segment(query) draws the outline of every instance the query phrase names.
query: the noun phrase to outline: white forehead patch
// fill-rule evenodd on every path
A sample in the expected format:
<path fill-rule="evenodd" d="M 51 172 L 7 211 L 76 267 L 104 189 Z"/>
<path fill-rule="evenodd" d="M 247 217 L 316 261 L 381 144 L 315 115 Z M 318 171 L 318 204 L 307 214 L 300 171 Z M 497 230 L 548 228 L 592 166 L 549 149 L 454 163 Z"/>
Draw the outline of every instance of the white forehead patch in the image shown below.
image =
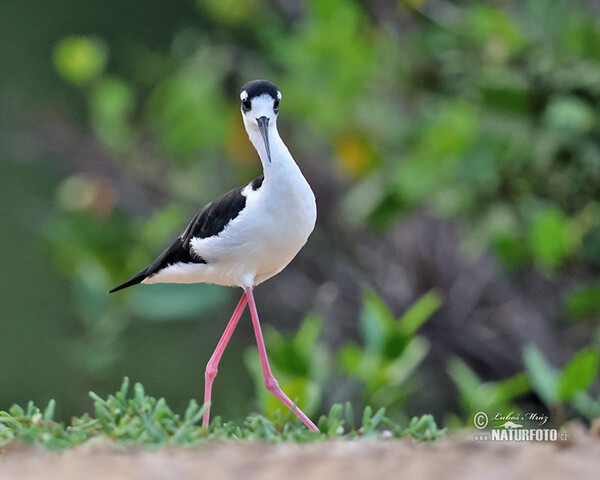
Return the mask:
<path fill-rule="evenodd" d="M 282 95 L 280 91 L 277 91 L 277 100 L 279 100 L 280 101 L 282 97 Z"/>
<path fill-rule="evenodd" d="M 240 95 L 241 101 L 246 101 L 248 98 L 248 94 L 246 90 L 243 90 Z"/>

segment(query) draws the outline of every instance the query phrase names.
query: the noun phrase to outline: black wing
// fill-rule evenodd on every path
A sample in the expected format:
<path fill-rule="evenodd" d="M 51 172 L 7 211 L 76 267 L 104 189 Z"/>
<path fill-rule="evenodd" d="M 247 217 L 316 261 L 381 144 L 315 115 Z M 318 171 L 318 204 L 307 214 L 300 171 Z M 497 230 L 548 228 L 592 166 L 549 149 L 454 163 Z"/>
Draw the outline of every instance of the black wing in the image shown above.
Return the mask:
<path fill-rule="evenodd" d="M 110 294 L 120 290 L 140 283 L 148 277 L 171 264 L 182 262 L 185 263 L 206 263 L 205 260 L 196 256 L 192 256 L 188 248 L 184 248 L 181 237 L 178 237 L 173 244 L 158 257 L 153 263 L 136 274 L 124 283 L 109 291 Z"/>
<path fill-rule="evenodd" d="M 218 235 L 246 206 L 246 197 L 240 193 L 246 187 L 245 185 L 230 191 L 207 205 L 193 218 L 181 236 L 150 265 L 136 274 L 126 282 L 112 289 L 109 294 L 142 282 L 146 278 L 175 263 L 208 263 L 202 258 L 190 252 L 190 242 L 192 238 L 206 238 Z M 264 178 L 262 174 L 251 183 L 253 190 L 257 190 L 262 184 Z"/>
<path fill-rule="evenodd" d="M 180 237 L 183 242 L 184 247 L 189 248 L 189 243 L 192 238 L 206 238 L 218 235 L 233 218 L 237 217 L 240 211 L 244 209 L 246 202 L 246 197 L 240 193 L 245 186 L 230 191 L 221 197 L 205 206 L 191 221 L 184 232 Z"/>

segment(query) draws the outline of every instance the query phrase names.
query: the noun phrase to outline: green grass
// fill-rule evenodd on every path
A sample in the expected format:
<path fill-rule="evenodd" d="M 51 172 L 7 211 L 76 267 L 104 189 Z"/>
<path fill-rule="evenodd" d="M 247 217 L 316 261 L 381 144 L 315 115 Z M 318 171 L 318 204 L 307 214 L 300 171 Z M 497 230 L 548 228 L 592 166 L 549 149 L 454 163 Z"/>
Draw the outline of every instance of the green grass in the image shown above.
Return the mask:
<path fill-rule="evenodd" d="M 390 439 L 408 437 L 421 441 L 433 441 L 444 435 L 444 430 L 439 430 L 431 414 L 413 418 L 407 427 L 403 427 L 386 418 L 384 408 L 374 412 L 369 406 L 364 409 L 360 426 L 355 424 L 351 403 L 333 405 L 328 416 L 322 416 L 318 422 L 320 433 L 311 432 L 289 411 L 271 421 L 262 416 L 250 416 L 240 425 L 222 421 L 220 417 L 215 417 L 207 430 L 200 426 L 204 411 L 195 400 L 191 400 L 183 416 L 174 413 L 167 405 L 163 398 L 156 399 L 146 394 L 141 384 L 136 383 L 130 396 L 129 381 L 126 377 L 119 391 L 104 400 L 91 391 L 90 395 L 94 402 L 95 415 L 91 416 L 87 413 L 80 417 L 73 417 L 69 426 L 53 420 L 56 403 L 52 399 L 43 411 L 30 402 L 25 409 L 15 404 L 9 410 L 0 412 L 0 447 L 17 442 L 40 445 L 53 450 L 61 450 L 82 444 L 94 438 L 104 438 L 121 445 L 174 446 L 195 446 L 211 440 L 252 440 L 272 442 L 317 442 L 332 438 L 343 438 L 347 439 L 364 438 Z"/>

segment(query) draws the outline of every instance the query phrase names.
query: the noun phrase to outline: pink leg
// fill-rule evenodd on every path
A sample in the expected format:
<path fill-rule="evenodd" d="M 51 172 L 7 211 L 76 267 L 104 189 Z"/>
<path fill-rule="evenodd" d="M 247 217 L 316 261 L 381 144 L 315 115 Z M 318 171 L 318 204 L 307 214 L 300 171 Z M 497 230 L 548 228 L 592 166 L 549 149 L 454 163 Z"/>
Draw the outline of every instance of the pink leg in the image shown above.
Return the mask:
<path fill-rule="evenodd" d="M 225 349 L 247 304 L 247 296 L 244 292 L 217 346 L 206 367 L 205 374 L 205 391 L 204 404 L 206 409 L 203 418 L 203 427 L 208 427 L 209 423 L 211 403 L 211 397 L 212 385 L 218 371 L 218 364 Z"/>
<path fill-rule="evenodd" d="M 266 388 L 288 408 L 293 409 L 293 413 L 300 418 L 305 425 L 311 430 L 317 432 L 319 431 L 313 422 L 298 408 L 294 404 L 281 389 L 277 381 L 274 377 L 272 373 L 269 365 L 265 346 L 260 325 L 256 307 L 253 295 L 252 288 L 246 287 L 244 290 L 249 306 L 256 338 L 263 372 L 264 382 Z"/>

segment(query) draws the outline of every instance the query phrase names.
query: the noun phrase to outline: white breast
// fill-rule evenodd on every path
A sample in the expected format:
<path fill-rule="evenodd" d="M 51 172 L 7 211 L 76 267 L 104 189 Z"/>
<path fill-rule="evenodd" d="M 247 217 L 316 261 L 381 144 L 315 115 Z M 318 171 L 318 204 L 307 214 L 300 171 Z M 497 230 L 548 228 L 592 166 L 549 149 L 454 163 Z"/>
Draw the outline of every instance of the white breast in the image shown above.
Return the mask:
<path fill-rule="evenodd" d="M 248 185 L 242 192 L 247 198 L 245 207 L 240 213 L 218 236 L 202 239 L 193 239 L 191 243 L 192 250 L 208 262 L 203 269 L 210 278 L 201 281 L 227 285 L 243 286 L 250 285 L 258 285 L 279 272 L 288 265 L 306 242 L 316 223 L 316 205 L 314 195 L 305 179 L 301 176 L 277 182 L 272 178 L 266 178 L 260 189 L 254 190 Z"/>

